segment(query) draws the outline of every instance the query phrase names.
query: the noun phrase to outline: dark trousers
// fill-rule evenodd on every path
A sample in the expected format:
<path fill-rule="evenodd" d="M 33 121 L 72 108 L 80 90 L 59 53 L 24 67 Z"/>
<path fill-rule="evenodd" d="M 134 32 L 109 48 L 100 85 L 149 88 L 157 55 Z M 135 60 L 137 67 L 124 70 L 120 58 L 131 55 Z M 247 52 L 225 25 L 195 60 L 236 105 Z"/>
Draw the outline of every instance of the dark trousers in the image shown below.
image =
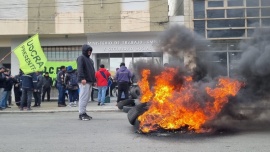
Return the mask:
<path fill-rule="evenodd" d="M 113 89 L 117 86 L 117 83 L 115 82 L 113 82 L 110 87 L 110 93 L 111 97 L 113 94 L 112 93 Z"/>
<path fill-rule="evenodd" d="M 78 95 L 78 90 L 68 90 L 69 102 L 72 102 L 77 101 Z"/>
<path fill-rule="evenodd" d="M 128 99 L 129 83 L 127 82 L 121 82 L 119 83 L 118 84 L 118 94 L 117 101 L 118 103 L 121 99 L 121 98 L 123 91 L 125 95 L 125 99 Z"/>
<path fill-rule="evenodd" d="M 111 95 L 109 96 L 113 96 L 112 92 L 115 87 L 117 84 L 116 82 L 113 82 L 110 87 L 107 87 L 106 94 L 106 96 Z M 109 93 L 110 90 L 110 95 Z"/>
<path fill-rule="evenodd" d="M 50 101 L 50 97 L 51 87 L 47 87 L 49 88 L 43 88 L 42 99 L 43 102 L 45 98 L 45 94 L 47 94 L 47 101 Z"/>
<path fill-rule="evenodd" d="M 35 100 L 35 104 L 33 105 L 40 106 L 41 102 L 41 92 L 40 91 L 38 92 L 33 92 L 33 95 Z"/>
<path fill-rule="evenodd" d="M 65 91 L 66 91 L 65 87 L 61 85 L 57 85 L 58 93 L 59 93 L 58 96 L 58 104 L 65 105 L 66 105 L 65 102 Z"/>
<path fill-rule="evenodd" d="M 26 89 L 22 89 L 22 93 L 20 107 L 22 109 L 24 105 L 25 102 L 27 102 L 27 108 L 30 108 L 31 104 L 33 91 L 31 90 Z"/>
<path fill-rule="evenodd" d="M 94 90 L 95 90 L 92 86 L 91 97 L 91 101 L 94 101 L 94 96 L 93 98 L 94 94 Z"/>
<path fill-rule="evenodd" d="M 18 87 L 14 87 L 14 88 L 15 102 L 18 103 L 21 101 L 21 97 L 22 93 L 21 89 Z"/>

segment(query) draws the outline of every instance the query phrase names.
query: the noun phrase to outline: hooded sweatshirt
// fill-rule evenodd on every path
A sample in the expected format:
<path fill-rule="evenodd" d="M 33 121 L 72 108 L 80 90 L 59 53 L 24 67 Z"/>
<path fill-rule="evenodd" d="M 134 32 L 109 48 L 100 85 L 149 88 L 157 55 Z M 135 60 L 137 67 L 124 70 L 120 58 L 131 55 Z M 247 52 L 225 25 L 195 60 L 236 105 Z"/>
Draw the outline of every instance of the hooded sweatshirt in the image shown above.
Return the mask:
<path fill-rule="evenodd" d="M 88 50 L 91 50 L 92 52 L 92 47 L 90 45 L 86 44 L 85 43 L 82 47 L 82 55 L 80 55 L 77 59 L 77 70 L 78 82 L 81 82 L 81 80 L 86 80 L 87 83 L 94 83 L 96 81 L 95 76 L 94 62 L 93 61 L 88 54 Z"/>
<path fill-rule="evenodd" d="M 124 66 L 121 66 L 119 70 L 118 70 L 116 74 L 116 78 L 117 82 L 125 82 L 129 83 L 132 76 L 131 72 Z"/>

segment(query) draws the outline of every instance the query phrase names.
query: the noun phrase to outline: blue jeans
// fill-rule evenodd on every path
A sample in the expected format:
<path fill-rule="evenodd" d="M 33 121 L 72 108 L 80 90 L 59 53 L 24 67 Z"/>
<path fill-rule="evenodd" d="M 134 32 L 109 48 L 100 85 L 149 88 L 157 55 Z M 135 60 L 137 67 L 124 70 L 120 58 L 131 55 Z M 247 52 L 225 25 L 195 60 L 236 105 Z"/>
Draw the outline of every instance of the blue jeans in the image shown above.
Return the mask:
<path fill-rule="evenodd" d="M 5 108 L 7 107 L 7 101 L 9 97 L 11 92 L 9 91 L 4 91 L 2 94 L 2 98 L 0 100 L 1 102 L 0 107 Z"/>
<path fill-rule="evenodd" d="M 98 102 L 101 102 L 101 104 L 104 104 L 105 100 L 106 90 L 107 90 L 107 86 L 102 86 L 98 87 Z"/>
<path fill-rule="evenodd" d="M 59 93 L 58 96 L 58 104 L 65 105 L 65 91 L 66 91 L 64 86 L 60 85 L 57 85 L 58 93 Z"/>

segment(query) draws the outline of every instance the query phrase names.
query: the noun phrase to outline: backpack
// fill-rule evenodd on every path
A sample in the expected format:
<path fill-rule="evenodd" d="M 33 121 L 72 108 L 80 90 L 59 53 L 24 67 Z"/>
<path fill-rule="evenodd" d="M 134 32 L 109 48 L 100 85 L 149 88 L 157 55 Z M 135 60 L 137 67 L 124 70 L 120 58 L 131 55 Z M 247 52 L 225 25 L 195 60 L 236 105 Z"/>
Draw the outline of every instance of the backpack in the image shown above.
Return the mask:
<path fill-rule="evenodd" d="M 77 75 L 74 73 L 70 73 L 68 74 L 69 78 L 69 79 L 67 83 L 67 86 L 66 86 L 68 90 L 77 90 L 78 88 L 78 84 Z"/>

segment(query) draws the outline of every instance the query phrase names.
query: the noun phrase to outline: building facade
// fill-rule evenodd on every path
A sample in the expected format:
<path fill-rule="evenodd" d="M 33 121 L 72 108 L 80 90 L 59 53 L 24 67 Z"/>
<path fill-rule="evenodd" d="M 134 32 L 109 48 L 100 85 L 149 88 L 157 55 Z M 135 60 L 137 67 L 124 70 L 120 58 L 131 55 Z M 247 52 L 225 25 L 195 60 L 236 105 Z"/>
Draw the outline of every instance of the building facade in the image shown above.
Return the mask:
<path fill-rule="evenodd" d="M 116 65 L 122 62 L 134 62 L 137 57 L 153 58 L 158 57 L 160 62 L 164 59 L 162 54 L 155 55 L 155 49 L 152 44 L 147 42 L 153 42 L 159 32 L 165 30 L 165 25 L 168 21 L 168 0 L 103 0 L 99 1 L 85 0 L 15 0 L 5 1 L 1 0 L 0 15 L 0 55 L 3 57 L 25 40 L 38 32 L 40 36 L 40 41 L 44 51 L 49 61 L 74 61 L 81 53 L 81 45 L 87 43 L 93 46 L 94 49 L 92 58 L 96 61 L 96 68 L 100 63 L 104 62 L 108 69 L 115 70 Z M 12 52 L 11 55 L 4 58 L 2 64 L 11 68 L 12 74 L 16 74 L 19 69 L 19 64 L 15 55 Z M 104 41 L 111 42 L 119 42 L 119 44 L 110 47 L 115 49 L 107 50 L 102 50 L 101 45 L 94 45 Z M 141 40 L 145 44 L 134 43 L 131 49 L 122 49 L 130 44 L 127 43 Z M 102 57 L 108 55 L 106 62 Z M 120 42 L 128 39 L 129 42 Z"/>
<path fill-rule="evenodd" d="M 211 62 L 218 62 L 227 67 L 227 71 L 222 74 L 228 76 L 233 75 L 235 68 L 240 57 L 243 51 L 239 49 L 239 42 L 243 40 L 249 39 L 254 31 L 256 27 L 266 28 L 270 27 L 270 0 L 183 0 L 179 1 L 175 0 L 169 0 L 169 5 L 174 4 L 169 14 L 173 16 L 175 14 L 184 16 L 184 25 L 203 37 L 209 42 L 207 51 L 203 53 L 215 54 L 218 58 L 213 59 Z"/>

